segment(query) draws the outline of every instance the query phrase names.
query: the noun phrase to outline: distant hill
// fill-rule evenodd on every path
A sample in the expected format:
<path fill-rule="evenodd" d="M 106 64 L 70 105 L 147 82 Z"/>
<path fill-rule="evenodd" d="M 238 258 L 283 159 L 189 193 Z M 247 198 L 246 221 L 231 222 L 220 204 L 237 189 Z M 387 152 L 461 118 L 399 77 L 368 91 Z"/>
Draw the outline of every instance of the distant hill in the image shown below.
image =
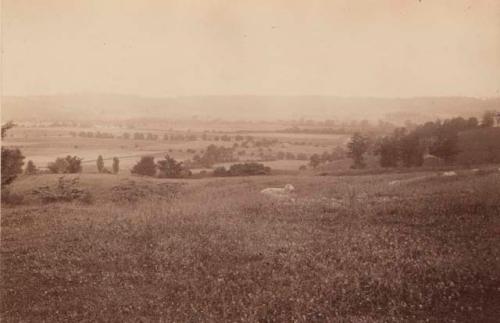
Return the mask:
<path fill-rule="evenodd" d="M 205 96 L 157 98 L 126 95 L 98 94 L 75 95 L 32 96 L 24 97 L 7 96 L 2 98 L 2 118 L 18 120 L 79 120 L 149 118 L 183 119 L 188 118 L 241 120 L 300 119 L 360 119 L 374 120 L 383 119 L 395 122 L 410 120 L 417 122 L 460 115 L 465 116 L 480 116 L 483 111 L 489 109 L 500 109 L 500 98 L 483 99 L 459 97 L 387 98 L 347 98 L 323 96 Z"/>

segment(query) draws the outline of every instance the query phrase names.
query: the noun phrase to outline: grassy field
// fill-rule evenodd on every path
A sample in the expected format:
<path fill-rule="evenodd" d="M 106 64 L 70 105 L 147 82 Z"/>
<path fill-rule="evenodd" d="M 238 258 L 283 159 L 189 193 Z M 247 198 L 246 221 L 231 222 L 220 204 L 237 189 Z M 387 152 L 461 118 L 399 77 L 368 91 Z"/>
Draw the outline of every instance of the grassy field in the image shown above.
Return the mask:
<path fill-rule="evenodd" d="M 46 168 L 47 164 L 53 161 L 58 157 L 64 157 L 68 155 L 75 155 L 83 159 L 83 172 L 88 173 L 97 172 L 96 163 L 97 156 L 102 155 L 109 169 L 111 165 L 111 159 L 119 156 L 121 169 L 128 172 L 141 156 L 150 155 L 161 158 L 167 154 L 180 161 L 192 159 L 195 153 L 199 154 L 203 150 L 211 144 L 219 146 L 232 147 L 236 140 L 228 141 L 200 140 L 201 132 L 197 133 L 198 140 L 188 141 L 162 140 L 163 134 L 169 131 L 147 130 L 134 130 L 90 128 L 53 128 L 49 127 L 41 128 L 20 127 L 12 129 L 3 144 L 7 146 L 14 146 L 21 149 L 27 160 L 31 160 L 41 169 Z M 348 136 L 340 135 L 331 135 L 291 134 L 264 132 L 241 133 L 237 132 L 210 132 L 210 136 L 225 134 L 233 138 L 237 135 L 251 136 L 257 140 L 262 139 L 276 139 L 281 142 L 272 146 L 271 150 L 276 153 L 280 151 L 296 154 L 303 153 L 309 156 L 315 153 L 331 152 L 338 145 L 343 146 L 348 139 Z M 307 161 L 287 160 L 281 160 L 276 162 L 271 162 L 269 166 L 277 170 L 298 170 L 299 166 L 307 163 Z M 72 137 L 69 132 L 78 132 L 83 131 L 98 131 L 112 133 L 118 137 L 111 139 Z M 125 132 L 131 134 L 135 132 L 154 133 L 159 136 L 159 140 L 139 140 L 118 138 Z M 240 157 L 241 161 L 250 160 L 260 160 L 257 156 L 258 148 L 252 147 L 250 148 L 239 148 L 235 151 L 245 150 L 246 154 Z M 186 134 L 191 132 L 176 132 Z M 196 152 L 187 152 L 192 149 Z M 263 148 L 266 152 L 269 148 Z"/>
<path fill-rule="evenodd" d="M 174 181 L 123 176 L 80 174 L 80 186 L 93 192 L 93 204 L 69 203 L 42 204 L 30 192 L 35 186 L 55 185 L 58 177 L 54 175 L 23 176 L 13 185 L 12 191 L 25 196 L 24 203 L 16 206 L 2 205 L 1 231 L 1 322 L 56 322 L 60 321 L 155 322 L 399 322 L 406 321 L 457 322 L 495 322 L 500 316 L 500 174 L 476 175 L 465 173 L 449 178 L 440 177 L 431 172 L 364 176 L 281 176 Z M 295 185 L 294 201 L 274 201 L 258 193 L 262 188 L 287 184 Z M 124 186 L 147 192 L 133 203 L 122 199 L 115 188 Z M 170 187 L 176 194 L 167 194 Z"/>

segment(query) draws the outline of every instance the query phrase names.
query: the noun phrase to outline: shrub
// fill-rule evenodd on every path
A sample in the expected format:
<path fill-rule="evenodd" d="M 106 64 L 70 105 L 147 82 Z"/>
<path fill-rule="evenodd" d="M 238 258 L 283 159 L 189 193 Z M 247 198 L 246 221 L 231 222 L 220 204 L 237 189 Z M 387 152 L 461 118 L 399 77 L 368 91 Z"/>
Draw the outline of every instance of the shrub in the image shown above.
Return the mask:
<path fill-rule="evenodd" d="M 90 192 L 82 189 L 78 187 L 79 183 L 79 179 L 78 177 L 71 179 L 65 179 L 63 175 L 58 179 L 58 183 L 54 189 L 48 186 L 40 187 L 34 190 L 33 189 L 33 194 L 39 196 L 43 203 L 64 202 L 68 202 L 78 200 L 87 204 L 92 202 L 93 198 Z"/>
<path fill-rule="evenodd" d="M 134 165 L 131 171 L 131 173 L 140 175 L 149 176 L 155 176 L 156 172 L 156 165 L 154 159 L 154 157 L 150 156 L 143 156 L 138 163 Z"/>

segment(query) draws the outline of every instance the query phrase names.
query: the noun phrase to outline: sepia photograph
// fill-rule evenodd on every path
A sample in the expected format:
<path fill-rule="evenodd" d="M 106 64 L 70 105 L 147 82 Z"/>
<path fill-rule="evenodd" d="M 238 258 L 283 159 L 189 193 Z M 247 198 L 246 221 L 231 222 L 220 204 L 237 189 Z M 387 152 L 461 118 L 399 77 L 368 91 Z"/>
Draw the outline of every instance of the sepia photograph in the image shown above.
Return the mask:
<path fill-rule="evenodd" d="M 376 323 L 383 322 L 500 323 L 500 0 L 0 0 L 0 115 L 1 121 L 0 322 L 269 322 L 300 323 L 319 322 Z"/>

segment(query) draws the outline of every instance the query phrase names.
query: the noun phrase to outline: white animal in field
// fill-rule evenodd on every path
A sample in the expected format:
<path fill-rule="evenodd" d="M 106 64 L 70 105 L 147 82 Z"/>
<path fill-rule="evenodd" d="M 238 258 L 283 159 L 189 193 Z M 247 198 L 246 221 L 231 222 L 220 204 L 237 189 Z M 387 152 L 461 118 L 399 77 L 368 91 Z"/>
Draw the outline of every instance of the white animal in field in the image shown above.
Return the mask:
<path fill-rule="evenodd" d="M 457 176 L 457 173 L 454 171 L 445 171 L 447 172 L 443 172 L 442 176 L 448 177 Z"/>
<path fill-rule="evenodd" d="M 389 185 L 391 185 L 391 186 L 399 184 L 401 182 L 398 180 L 394 180 L 390 182 L 389 181 Z"/>
<path fill-rule="evenodd" d="M 473 173 L 476 173 L 480 171 L 478 168 L 475 168 L 471 170 Z"/>
<path fill-rule="evenodd" d="M 286 184 L 283 188 L 268 188 L 261 190 L 261 193 L 268 196 L 278 198 L 289 198 L 291 193 L 295 190 L 294 186 L 290 184 Z"/>

